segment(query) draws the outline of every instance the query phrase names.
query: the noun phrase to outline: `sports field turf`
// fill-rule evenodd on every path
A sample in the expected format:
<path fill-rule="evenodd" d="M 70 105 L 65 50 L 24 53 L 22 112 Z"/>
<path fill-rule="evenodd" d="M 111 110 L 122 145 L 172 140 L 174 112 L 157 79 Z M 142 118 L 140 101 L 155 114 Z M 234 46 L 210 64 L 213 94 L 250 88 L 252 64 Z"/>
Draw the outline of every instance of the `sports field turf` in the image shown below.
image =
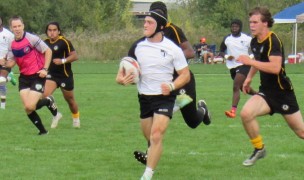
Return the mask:
<path fill-rule="evenodd" d="M 50 129 L 51 115 L 46 107 L 38 111 L 50 133 L 45 136 L 40 136 L 23 111 L 17 88 L 8 84 L 7 110 L 0 110 L 0 179 L 20 179 L 24 180 L 41 179 L 51 180 L 82 179 L 105 179 L 115 180 L 119 179 L 128 180 L 139 179 L 143 172 L 145 167 L 133 159 L 133 150 L 145 150 L 146 144 L 139 127 L 137 93 L 135 85 L 124 87 L 116 84 L 115 79 L 118 63 L 88 63 L 80 62 L 74 63 L 75 79 L 75 93 L 79 106 L 81 118 L 81 129 L 72 129 L 71 115 L 59 89 L 54 95 L 60 110 L 64 116 L 57 129 Z M 224 111 L 229 109 L 231 104 L 232 84 L 229 73 L 224 64 L 209 65 L 191 64 L 191 68 L 195 74 L 196 79 L 198 99 L 205 98 L 212 115 L 212 124 L 208 126 L 202 124 L 196 129 L 191 129 L 186 126 L 179 112 L 174 115 L 166 134 L 164 144 L 164 151 L 159 164 L 155 172 L 154 179 L 159 180 L 195 180 L 210 179 L 214 180 L 233 179 L 239 180 L 248 179 L 303 179 L 304 141 L 298 138 L 288 127 L 280 115 L 266 116 L 259 119 L 262 134 L 268 153 L 265 159 L 260 160 L 252 167 L 243 167 L 242 162 L 252 153 L 253 149 L 238 117 L 234 119 L 225 118 Z M 300 107 L 304 111 L 303 105 L 304 87 L 304 65 L 287 65 L 287 72 L 292 79 Z M 248 97 L 242 94 L 238 112 Z M 258 79 L 254 80 L 254 88 L 258 87 Z"/>

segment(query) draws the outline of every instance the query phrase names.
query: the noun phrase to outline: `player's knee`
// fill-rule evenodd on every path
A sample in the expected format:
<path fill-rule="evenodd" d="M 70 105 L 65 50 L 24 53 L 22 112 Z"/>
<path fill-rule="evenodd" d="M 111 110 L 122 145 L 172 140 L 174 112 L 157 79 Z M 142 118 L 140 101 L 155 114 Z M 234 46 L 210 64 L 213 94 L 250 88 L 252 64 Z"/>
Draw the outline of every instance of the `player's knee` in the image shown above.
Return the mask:
<path fill-rule="evenodd" d="M 30 105 L 25 105 L 24 109 L 25 109 L 26 112 L 32 112 L 36 110 L 36 106 L 32 105 L 28 104 Z"/>
<path fill-rule="evenodd" d="M 155 144 L 157 144 L 161 142 L 163 137 L 163 135 L 160 130 L 154 130 L 151 134 L 150 141 L 154 143 Z"/>
<path fill-rule="evenodd" d="M 243 108 L 240 113 L 240 116 L 243 122 L 247 122 L 246 121 L 253 118 L 252 115 L 252 113 L 248 110 L 250 109 Z"/>
<path fill-rule="evenodd" d="M 304 130 L 298 130 L 300 131 L 296 131 L 296 134 L 299 138 L 304 139 Z"/>

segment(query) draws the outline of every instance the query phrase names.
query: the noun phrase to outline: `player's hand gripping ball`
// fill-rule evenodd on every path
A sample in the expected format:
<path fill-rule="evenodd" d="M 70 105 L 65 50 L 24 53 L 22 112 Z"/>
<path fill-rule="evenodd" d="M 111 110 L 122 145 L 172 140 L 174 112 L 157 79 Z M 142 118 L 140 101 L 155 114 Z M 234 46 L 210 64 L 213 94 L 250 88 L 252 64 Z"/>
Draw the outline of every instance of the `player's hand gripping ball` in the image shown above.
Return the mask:
<path fill-rule="evenodd" d="M 134 79 L 133 83 L 137 83 L 139 81 L 140 73 L 140 69 L 139 65 L 137 61 L 131 57 L 123 57 L 120 62 L 120 64 L 121 65 L 118 67 L 123 69 L 124 75 L 125 75 L 130 72 L 134 75 Z"/>

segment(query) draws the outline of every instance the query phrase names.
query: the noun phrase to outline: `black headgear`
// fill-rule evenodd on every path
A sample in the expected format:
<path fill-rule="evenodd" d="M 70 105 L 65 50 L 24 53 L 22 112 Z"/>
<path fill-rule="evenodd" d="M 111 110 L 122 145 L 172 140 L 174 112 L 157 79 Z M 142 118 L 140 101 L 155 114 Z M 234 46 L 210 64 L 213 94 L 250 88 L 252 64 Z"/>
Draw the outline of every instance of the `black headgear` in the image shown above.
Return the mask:
<path fill-rule="evenodd" d="M 155 9 L 157 10 L 149 11 L 149 14 L 146 16 L 149 16 L 156 20 L 157 24 L 156 30 L 155 31 L 150 37 L 150 38 L 154 36 L 157 32 L 163 31 L 163 30 L 167 23 L 167 19 L 164 15 L 163 12 L 159 11 L 161 10 Z M 163 29 L 161 28 L 163 25 Z"/>
<path fill-rule="evenodd" d="M 235 19 L 231 21 L 231 27 L 234 23 L 235 24 L 239 25 L 240 28 L 238 32 L 236 32 L 238 33 L 234 35 L 239 35 L 242 31 L 242 21 L 238 19 Z"/>
<path fill-rule="evenodd" d="M 166 3 L 164 3 L 160 1 L 155 1 L 157 2 L 153 2 L 150 6 L 149 12 L 150 11 L 157 10 L 161 10 L 165 18 L 167 19 L 168 15 L 167 17 L 167 8 L 165 4 Z"/>

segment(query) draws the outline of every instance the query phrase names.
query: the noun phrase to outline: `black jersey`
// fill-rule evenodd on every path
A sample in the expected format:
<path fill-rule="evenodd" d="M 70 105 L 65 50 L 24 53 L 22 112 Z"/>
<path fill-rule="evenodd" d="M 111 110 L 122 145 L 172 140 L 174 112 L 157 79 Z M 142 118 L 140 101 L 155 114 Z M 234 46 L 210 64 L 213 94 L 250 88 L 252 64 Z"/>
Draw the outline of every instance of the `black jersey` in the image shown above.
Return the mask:
<path fill-rule="evenodd" d="M 293 90 L 293 87 L 290 80 L 289 79 L 286 74 L 285 68 L 284 57 L 284 50 L 283 45 L 281 41 L 274 32 L 270 32 L 266 38 L 261 42 L 258 41 L 256 37 L 252 39 L 251 44 L 251 48 L 255 58 L 258 61 L 265 62 L 269 62 L 269 56 L 282 56 L 281 69 L 279 73 L 280 74 L 271 74 L 266 72 L 260 71 L 260 76 L 261 84 L 260 89 L 265 91 L 278 90 Z"/>
<path fill-rule="evenodd" d="M 53 43 L 50 39 L 46 39 L 45 42 L 50 48 L 52 51 L 52 59 L 57 58 L 61 58 L 59 59 L 65 58 L 69 56 L 70 52 L 75 51 L 75 50 L 73 46 L 69 40 L 62 36 L 58 36 L 60 37 L 55 41 Z M 71 67 L 71 63 L 66 63 L 61 65 L 57 65 L 52 62 L 54 61 L 51 61 L 49 68 L 49 74 L 57 76 L 61 76 L 68 77 L 73 75 L 73 73 Z"/>
<path fill-rule="evenodd" d="M 163 32 L 164 32 L 164 35 L 169 39 L 174 42 L 177 46 L 180 46 L 180 44 L 186 41 L 187 41 L 187 39 L 183 32 L 180 28 L 175 25 L 171 23 L 168 23 L 166 27 Z"/>

